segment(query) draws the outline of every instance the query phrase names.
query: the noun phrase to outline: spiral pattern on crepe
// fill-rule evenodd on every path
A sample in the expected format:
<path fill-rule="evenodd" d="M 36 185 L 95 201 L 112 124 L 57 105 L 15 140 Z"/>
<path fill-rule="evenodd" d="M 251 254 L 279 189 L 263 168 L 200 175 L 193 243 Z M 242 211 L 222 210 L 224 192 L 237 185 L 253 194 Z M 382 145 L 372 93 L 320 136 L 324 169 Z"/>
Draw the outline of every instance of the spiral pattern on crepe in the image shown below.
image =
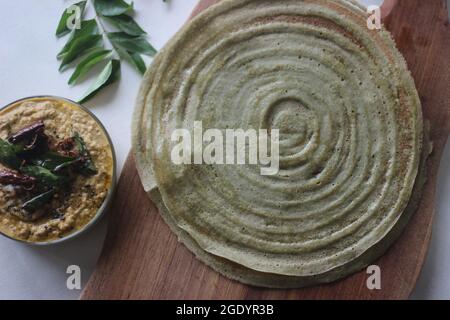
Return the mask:
<path fill-rule="evenodd" d="M 411 197 L 418 171 L 422 147 L 422 119 L 420 103 L 414 84 L 404 61 L 386 29 L 369 31 L 366 25 L 367 15 L 362 7 L 350 0 L 290 0 L 280 1 L 258 0 L 225 0 L 207 10 L 185 26 L 158 55 L 143 83 L 135 114 L 134 145 L 139 171 L 147 189 L 157 188 L 167 212 L 178 228 L 189 235 L 201 249 L 208 253 L 257 272 L 293 277 L 307 277 L 326 273 L 352 262 L 383 240 L 399 221 Z M 194 121 L 202 121 L 203 129 L 278 129 L 280 133 L 280 171 L 274 176 L 260 175 L 260 165 L 176 165 L 171 161 L 172 133 L 177 128 L 192 128 Z"/>

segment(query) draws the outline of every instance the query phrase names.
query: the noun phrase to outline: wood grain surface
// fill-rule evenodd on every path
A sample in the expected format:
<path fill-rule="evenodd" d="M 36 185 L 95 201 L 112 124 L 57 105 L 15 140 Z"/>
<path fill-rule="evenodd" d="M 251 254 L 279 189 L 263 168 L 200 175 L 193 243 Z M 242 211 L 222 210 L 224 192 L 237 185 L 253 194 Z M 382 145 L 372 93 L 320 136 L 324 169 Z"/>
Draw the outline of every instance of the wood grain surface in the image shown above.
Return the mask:
<path fill-rule="evenodd" d="M 382 290 L 368 290 L 366 286 L 367 274 L 362 271 L 336 283 L 303 289 L 285 290 L 275 290 L 252 287 L 229 280 L 198 261 L 172 234 L 143 190 L 132 157 L 128 158 L 119 182 L 118 191 L 110 215 L 109 229 L 104 248 L 96 268 L 82 295 L 81 299 L 403 299 L 408 297 L 413 289 L 425 259 L 431 233 L 435 201 L 437 174 L 442 152 L 450 131 L 450 28 L 447 21 L 447 9 L 444 0 L 398 0 L 385 22 L 388 29 L 392 32 L 400 50 L 404 55 L 415 80 L 423 106 L 424 116 L 431 121 L 431 138 L 434 142 L 434 150 L 428 161 L 428 179 L 419 208 L 398 241 L 375 263 L 380 266 L 382 274 Z M 192 14 L 198 13 L 218 0 L 202 0 Z"/>

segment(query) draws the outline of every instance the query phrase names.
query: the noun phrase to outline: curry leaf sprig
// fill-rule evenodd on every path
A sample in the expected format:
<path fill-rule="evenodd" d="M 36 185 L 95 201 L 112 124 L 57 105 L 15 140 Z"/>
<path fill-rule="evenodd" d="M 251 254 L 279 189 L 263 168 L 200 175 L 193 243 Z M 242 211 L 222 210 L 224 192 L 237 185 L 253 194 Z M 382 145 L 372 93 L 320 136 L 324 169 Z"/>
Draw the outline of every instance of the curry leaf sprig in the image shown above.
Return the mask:
<path fill-rule="evenodd" d="M 134 10 L 133 3 L 129 4 L 123 0 L 85 0 L 76 3 L 65 10 L 59 21 L 56 32 L 57 37 L 68 35 L 68 41 L 56 57 L 61 60 L 60 71 L 65 70 L 76 63 L 75 68 L 69 80 L 69 84 L 73 85 L 83 81 L 84 77 L 99 64 L 104 64 L 103 68 L 84 95 L 79 99 L 80 103 L 86 102 L 107 86 L 119 79 L 121 67 L 121 60 L 128 62 L 140 73 L 144 74 L 146 70 L 146 65 L 141 55 L 154 56 L 156 52 L 154 48 L 147 40 L 147 34 L 131 16 Z M 87 7 L 92 7 L 96 17 L 85 20 L 84 15 Z M 106 23 L 116 29 L 110 32 L 105 28 Z M 105 44 L 105 39 L 109 45 Z"/>

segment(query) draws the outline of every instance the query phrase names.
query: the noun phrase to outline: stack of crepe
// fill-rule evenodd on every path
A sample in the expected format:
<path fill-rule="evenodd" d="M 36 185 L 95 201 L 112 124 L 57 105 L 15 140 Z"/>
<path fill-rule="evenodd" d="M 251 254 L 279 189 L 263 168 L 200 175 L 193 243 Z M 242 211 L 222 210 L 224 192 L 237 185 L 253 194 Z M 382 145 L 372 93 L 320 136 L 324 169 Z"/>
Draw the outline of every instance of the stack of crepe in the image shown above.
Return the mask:
<path fill-rule="evenodd" d="M 423 127 L 420 101 L 414 83 L 403 58 L 387 30 L 368 30 L 366 9 L 351 0 L 223 0 L 191 20 L 157 55 L 142 84 L 134 117 L 133 144 L 138 170 L 145 189 L 174 233 L 198 258 L 225 276 L 252 285 L 283 288 L 311 285 L 337 280 L 361 269 L 383 254 L 399 235 L 416 207 L 424 179 L 424 162 L 429 150 Z M 278 129 L 280 133 L 280 171 L 275 175 L 260 175 L 260 165 L 178 165 L 171 160 L 171 151 L 176 143 L 171 139 L 174 129 L 192 128 L 194 121 L 202 121 L 204 129 Z"/>

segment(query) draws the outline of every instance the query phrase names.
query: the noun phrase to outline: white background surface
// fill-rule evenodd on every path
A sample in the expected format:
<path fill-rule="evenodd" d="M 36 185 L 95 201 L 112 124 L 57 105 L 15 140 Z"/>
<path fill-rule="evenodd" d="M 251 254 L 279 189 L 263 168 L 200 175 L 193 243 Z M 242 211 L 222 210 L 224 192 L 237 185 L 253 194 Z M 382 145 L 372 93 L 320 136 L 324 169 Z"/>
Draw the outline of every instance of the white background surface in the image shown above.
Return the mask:
<path fill-rule="evenodd" d="M 63 10 L 75 1 L 63 0 L 15 0 L 2 2 L 0 15 L 0 107 L 25 96 L 48 94 L 62 96 L 77 100 L 88 86 L 89 80 L 82 85 L 71 88 L 66 84 L 71 71 L 60 74 L 55 56 L 65 42 L 54 38 L 55 28 Z M 76 299 L 81 291 L 66 289 L 66 267 L 74 263 L 82 268 L 82 283 L 86 282 L 95 265 L 103 243 L 107 223 L 104 219 L 100 224 L 85 235 L 65 244 L 45 248 L 26 246 L 0 236 L 0 299 Z M 427 261 L 416 289 L 412 298 L 450 298 L 450 282 L 446 276 L 450 268 L 450 200 L 447 196 L 450 192 L 450 147 L 446 148 L 440 175 L 437 211 L 433 238 Z M 122 80 L 101 93 L 87 104 L 105 125 L 112 137 L 121 169 L 130 148 L 130 123 L 134 102 L 141 78 L 130 66 L 122 64 Z M 158 50 L 176 32 L 188 17 L 197 0 L 171 0 L 166 4 L 159 0 L 136 0 L 135 4 L 137 20 L 149 34 L 149 40 Z M 381 0 L 364 0 L 365 4 L 377 4 Z"/>

